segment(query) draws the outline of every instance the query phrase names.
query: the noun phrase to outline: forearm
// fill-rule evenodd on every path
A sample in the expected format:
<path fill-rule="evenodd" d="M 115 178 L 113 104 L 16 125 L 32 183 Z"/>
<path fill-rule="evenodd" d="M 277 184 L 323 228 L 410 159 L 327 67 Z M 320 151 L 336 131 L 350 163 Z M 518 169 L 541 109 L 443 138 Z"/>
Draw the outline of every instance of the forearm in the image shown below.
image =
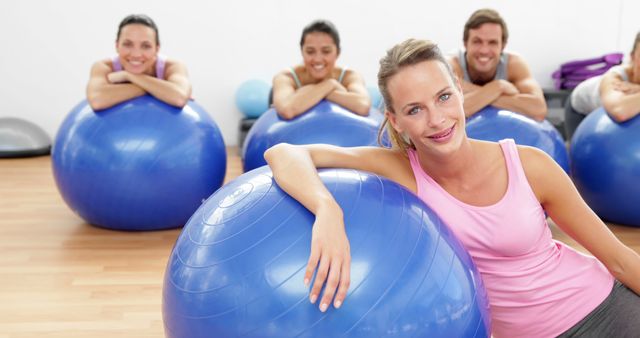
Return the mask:
<path fill-rule="evenodd" d="M 306 149 L 282 143 L 269 149 L 265 152 L 264 156 L 273 173 L 274 178 L 279 186 L 287 193 L 315 214 L 321 209 L 327 207 L 331 208 L 337 206 L 337 203 L 320 179 L 310 154 Z"/>
<path fill-rule="evenodd" d="M 546 116 L 547 112 L 546 102 L 542 99 L 532 94 L 517 94 L 515 95 L 502 95 L 499 97 L 492 103 L 495 107 L 519 113 L 538 121 L 543 121 Z"/>
<path fill-rule="evenodd" d="M 634 117 L 640 113 L 640 93 L 632 93 L 634 94 L 623 95 L 617 100 L 608 100 L 603 103 L 605 109 L 615 121 L 619 122 L 623 122 L 628 120 Z"/>
<path fill-rule="evenodd" d="M 368 116 L 371 104 L 371 102 L 368 96 L 364 94 L 360 93 L 344 91 L 337 91 L 333 90 L 327 97 L 326 96 L 327 100 L 334 102 L 361 116 Z"/>
<path fill-rule="evenodd" d="M 631 289 L 637 294 L 640 295 L 640 256 L 633 250 L 625 246 L 622 253 L 619 256 L 621 260 L 608 265 L 607 267 L 614 277 Z"/>
<path fill-rule="evenodd" d="M 491 83 L 484 86 L 476 86 L 470 87 L 474 89 L 468 91 L 464 93 L 464 108 L 465 114 L 468 118 L 473 115 L 485 107 L 492 104 L 496 100 L 503 94 L 498 87 L 491 84 Z"/>
<path fill-rule="evenodd" d="M 158 99 L 168 104 L 178 107 L 183 107 L 188 101 L 190 94 L 189 86 L 183 85 L 185 86 L 179 85 L 170 81 L 159 79 L 151 76 L 145 75 L 128 74 L 128 78 L 131 83 L 139 87 Z"/>
<path fill-rule="evenodd" d="M 276 110 L 280 116 L 286 119 L 291 119 L 305 112 L 329 95 L 335 89 L 331 82 L 325 81 L 317 84 L 306 85 L 298 89 L 290 96 L 281 103 L 276 103 Z"/>
<path fill-rule="evenodd" d="M 103 110 L 125 101 L 144 95 L 146 92 L 141 88 L 133 84 L 127 83 L 123 84 L 109 84 L 103 85 L 98 89 L 87 89 L 87 99 L 91 107 L 95 110 Z"/>

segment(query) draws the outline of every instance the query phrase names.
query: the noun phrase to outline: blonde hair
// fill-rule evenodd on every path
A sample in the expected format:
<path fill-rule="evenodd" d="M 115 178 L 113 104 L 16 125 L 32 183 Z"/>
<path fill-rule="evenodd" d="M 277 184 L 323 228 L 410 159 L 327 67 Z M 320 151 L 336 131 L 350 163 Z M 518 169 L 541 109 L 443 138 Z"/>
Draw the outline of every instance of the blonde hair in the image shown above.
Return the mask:
<path fill-rule="evenodd" d="M 405 67 L 417 64 L 421 62 L 435 60 L 444 64 L 452 80 L 455 79 L 453 72 L 437 45 L 430 40 L 407 39 L 388 50 L 386 54 L 380 61 L 380 66 L 378 74 L 378 86 L 385 105 L 385 109 L 391 113 L 395 114 L 393 107 L 393 101 L 387 86 L 390 79 Z M 389 136 L 393 148 L 398 149 L 405 153 L 408 148 L 415 149 L 413 143 L 405 137 L 397 132 L 389 122 L 386 115 L 380 127 L 378 135 L 378 142 L 383 146 L 383 141 L 385 128 Z"/>

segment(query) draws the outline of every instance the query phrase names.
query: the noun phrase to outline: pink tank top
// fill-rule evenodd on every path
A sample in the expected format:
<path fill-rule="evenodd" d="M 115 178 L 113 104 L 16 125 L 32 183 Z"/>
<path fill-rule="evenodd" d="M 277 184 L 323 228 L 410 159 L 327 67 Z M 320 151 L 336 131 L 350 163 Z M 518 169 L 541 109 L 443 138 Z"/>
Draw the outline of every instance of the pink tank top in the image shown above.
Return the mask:
<path fill-rule="evenodd" d="M 553 239 L 542 208 L 527 180 L 514 141 L 509 139 L 500 141 L 508 171 L 508 188 L 501 200 L 491 206 L 473 206 L 460 201 L 447 192 L 422 170 L 415 150 L 409 150 L 408 154 L 417 184 L 418 196 L 434 210 L 451 229 L 468 250 L 481 274 L 488 294 L 491 310 L 493 337 L 555 337 L 572 327 L 600 304 L 610 294 L 614 279 L 602 263 L 593 257 L 584 255 Z"/>
<path fill-rule="evenodd" d="M 160 79 L 165 79 L 165 75 L 166 57 L 160 54 L 157 55 L 156 66 L 156 77 Z M 112 58 L 112 65 L 113 71 L 119 71 L 123 70 L 123 68 L 118 55 L 117 55 Z"/>

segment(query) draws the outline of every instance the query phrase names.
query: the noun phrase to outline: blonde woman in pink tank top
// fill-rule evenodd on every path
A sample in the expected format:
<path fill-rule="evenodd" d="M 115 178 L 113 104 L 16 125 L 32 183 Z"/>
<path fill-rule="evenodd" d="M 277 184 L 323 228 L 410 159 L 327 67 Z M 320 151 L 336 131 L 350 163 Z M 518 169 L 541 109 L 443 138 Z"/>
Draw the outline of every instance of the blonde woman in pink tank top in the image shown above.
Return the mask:
<path fill-rule="evenodd" d="M 188 101 L 191 95 L 191 86 L 188 76 L 186 67 L 178 61 L 165 58 L 159 55 L 160 44 L 157 26 L 149 16 L 133 14 L 123 19 L 119 25 L 116 42 L 117 56 L 96 62 L 92 67 L 90 78 L 87 88 L 87 99 L 93 110 L 101 110 L 142 95 L 149 94 L 164 102 L 177 107 L 183 107 Z"/>
<path fill-rule="evenodd" d="M 349 242 L 346 236 L 342 211 L 317 175 L 316 167 L 343 167 L 368 171 L 390 178 L 418 195 L 445 221 L 469 251 L 482 276 L 489 297 L 493 337 L 613 336 L 620 337 L 637 335 L 640 329 L 640 256 L 618 240 L 582 199 L 566 174 L 547 154 L 534 148 L 516 145 L 510 140 L 497 143 L 469 139 L 466 134 L 461 87 L 437 46 L 429 41 L 409 39 L 390 49 L 380 63 L 378 81 L 386 106 L 386 122 L 394 148 L 357 147 L 345 148 L 323 145 L 295 146 L 281 143 L 264 153 L 279 185 L 316 215 L 310 254 L 304 282 L 309 284 L 315 272 L 315 280 L 310 290 L 310 301 L 324 311 L 332 304 L 338 309 L 345 300 L 350 285 L 350 263 Z M 547 214 L 562 229 L 594 255 L 584 255 L 552 239 L 546 220 Z"/>

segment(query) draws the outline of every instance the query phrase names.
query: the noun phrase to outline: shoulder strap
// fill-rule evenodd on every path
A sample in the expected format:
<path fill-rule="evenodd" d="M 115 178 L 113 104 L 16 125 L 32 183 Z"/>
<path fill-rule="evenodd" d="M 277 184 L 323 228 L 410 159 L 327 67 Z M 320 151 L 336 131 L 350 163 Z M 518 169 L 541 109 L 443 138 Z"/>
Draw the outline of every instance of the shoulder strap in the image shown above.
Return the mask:
<path fill-rule="evenodd" d="M 292 75 L 296 85 L 296 88 L 298 88 L 302 87 L 301 83 L 294 69 L 295 68 L 291 68 L 289 69 Z"/>

